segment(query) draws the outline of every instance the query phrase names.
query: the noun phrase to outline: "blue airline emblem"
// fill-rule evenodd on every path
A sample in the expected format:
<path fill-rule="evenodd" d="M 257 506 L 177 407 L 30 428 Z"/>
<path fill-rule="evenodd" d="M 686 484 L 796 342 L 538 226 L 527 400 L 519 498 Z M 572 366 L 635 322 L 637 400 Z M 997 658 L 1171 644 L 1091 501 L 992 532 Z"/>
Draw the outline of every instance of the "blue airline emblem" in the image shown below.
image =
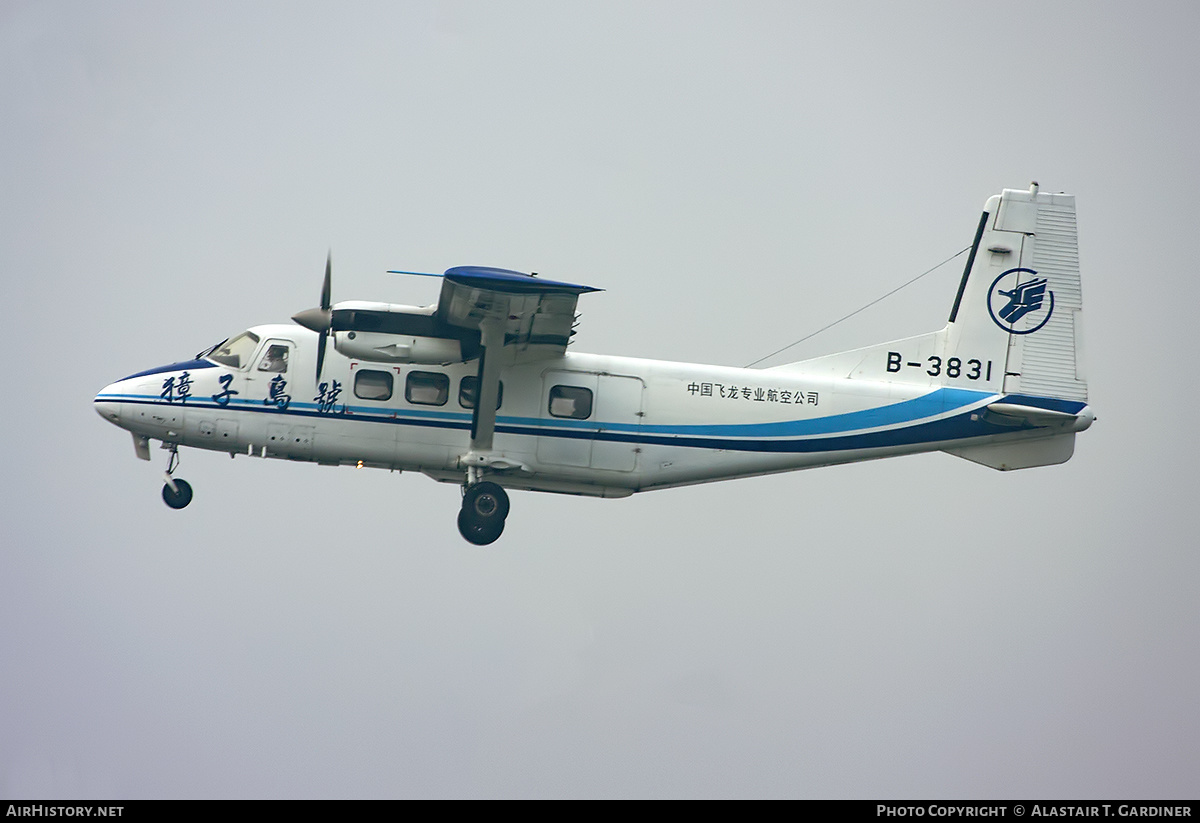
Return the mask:
<path fill-rule="evenodd" d="M 1042 328 L 1052 315 L 1054 306 L 1054 293 L 1049 291 L 1047 278 L 1038 278 L 1035 270 L 1024 268 L 1015 268 L 1002 273 L 993 281 L 988 294 L 988 309 L 993 320 L 999 327 L 1012 334 L 1030 334 Z M 1024 328 L 1017 328 L 1017 324 L 1028 316 L 1031 324 Z M 1032 275 L 1033 279 L 1021 281 L 1022 274 Z M 1000 288 L 1004 284 L 1011 288 Z"/>
<path fill-rule="evenodd" d="M 997 293 L 1009 298 L 1009 303 L 999 311 L 1000 317 L 1011 324 L 1015 324 L 1019 319 L 1028 313 L 1041 308 L 1045 294 L 1048 281 L 1042 278 L 1019 285 L 1010 291 L 1001 290 Z"/>

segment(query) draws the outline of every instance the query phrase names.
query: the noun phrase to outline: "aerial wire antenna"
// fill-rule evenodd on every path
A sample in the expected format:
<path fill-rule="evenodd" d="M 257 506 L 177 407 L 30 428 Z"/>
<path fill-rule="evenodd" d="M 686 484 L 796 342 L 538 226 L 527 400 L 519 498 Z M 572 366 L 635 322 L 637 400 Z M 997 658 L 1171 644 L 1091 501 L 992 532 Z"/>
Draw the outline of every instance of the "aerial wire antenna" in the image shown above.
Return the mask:
<path fill-rule="evenodd" d="M 871 307 L 916 282 L 969 250 L 972 246 L 967 246 L 954 254 L 927 270 L 876 299 L 823 327 L 773 352 L 747 364 L 742 368 L 749 368 L 789 349 L 831 328 Z"/>

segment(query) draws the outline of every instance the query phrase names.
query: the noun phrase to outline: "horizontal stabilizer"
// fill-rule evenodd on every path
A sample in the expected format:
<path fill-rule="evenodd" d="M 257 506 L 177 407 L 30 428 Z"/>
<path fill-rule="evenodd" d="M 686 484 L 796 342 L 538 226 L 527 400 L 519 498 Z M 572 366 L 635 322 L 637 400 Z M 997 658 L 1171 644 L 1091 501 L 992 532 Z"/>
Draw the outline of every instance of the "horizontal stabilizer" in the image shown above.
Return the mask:
<path fill-rule="evenodd" d="M 1078 420 L 1080 416 L 1069 412 L 1052 410 L 1030 406 L 1008 403 L 999 402 L 990 404 L 986 407 L 988 411 L 1016 421 L 1023 421 L 1035 426 L 1044 426 L 1073 423 Z"/>
<path fill-rule="evenodd" d="M 1071 458 L 1074 448 L 1075 432 L 1067 433 L 1013 443 L 974 446 L 944 450 L 949 454 L 998 470 L 1005 471 L 1064 463 Z"/>

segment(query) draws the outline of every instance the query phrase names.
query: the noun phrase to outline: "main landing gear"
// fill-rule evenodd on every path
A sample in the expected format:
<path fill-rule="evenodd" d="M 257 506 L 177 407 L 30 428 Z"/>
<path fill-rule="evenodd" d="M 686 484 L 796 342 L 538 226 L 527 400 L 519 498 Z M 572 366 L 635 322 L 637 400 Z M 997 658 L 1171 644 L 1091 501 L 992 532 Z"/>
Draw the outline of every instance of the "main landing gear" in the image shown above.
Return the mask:
<path fill-rule="evenodd" d="M 178 446 L 171 445 L 167 470 L 164 475 L 165 481 L 162 491 L 162 497 L 167 506 L 173 509 L 181 509 L 185 507 L 191 502 L 193 495 L 192 486 L 182 479 L 173 479 L 172 475 L 179 463 Z"/>
<path fill-rule="evenodd" d="M 460 532 L 466 540 L 476 545 L 487 545 L 498 539 L 502 533 L 510 506 L 507 494 L 497 483 L 485 481 L 466 486 L 464 490 L 462 506 L 457 521 Z"/>

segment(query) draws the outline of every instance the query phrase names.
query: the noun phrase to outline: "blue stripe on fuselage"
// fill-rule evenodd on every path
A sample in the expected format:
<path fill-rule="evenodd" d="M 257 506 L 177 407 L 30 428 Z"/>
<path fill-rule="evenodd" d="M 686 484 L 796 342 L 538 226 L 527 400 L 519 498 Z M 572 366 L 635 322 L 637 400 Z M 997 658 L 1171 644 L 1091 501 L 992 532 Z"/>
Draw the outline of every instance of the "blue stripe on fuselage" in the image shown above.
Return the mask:
<path fill-rule="evenodd" d="M 875 448 L 974 437 L 1013 431 L 1011 426 L 997 426 L 975 417 L 967 406 L 979 407 L 997 396 L 972 390 L 940 389 L 921 397 L 872 409 L 811 419 L 759 424 L 638 426 L 640 425 L 501 416 L 497 418 L 496 433 L 666 445 L 684 447 L 762 452 L 815 452 Z M 470 413 L 411 410 L 386 410 L 375 407 L 349 406 L 345 415 L 318 411 L 317 403 L 293 403 L 285 410 L 258 401 L 235 398 L 229 407 L 210 402 L 166 403 L 152 396 L 113 394 L 97 396 L 97 402 L 125 402 L 221 411 L 227 409 L 311 418 L 337 417 L 344 420 L 463 430 L 470 428 Z M 964 408 L 953 416 L 937 420 L 927 418 Z"/>
<path fill-rule="evenodd" d="M 814 418 L 769 423 L 650 425 L 636 423 L 610 423 L 552 418 L 498 417 L 497 425 L 502 421 L 510 425 L 547 427 L 593 431 L 705 437 L 789 437 L 834 434 L 867 429 L 896 426 L 951 412 L 972 405 L 980 405 L 989 400 L 995 401 L 996 395 L 973 390 L 941 388 L 920 397 L 874 408 Z"/>

